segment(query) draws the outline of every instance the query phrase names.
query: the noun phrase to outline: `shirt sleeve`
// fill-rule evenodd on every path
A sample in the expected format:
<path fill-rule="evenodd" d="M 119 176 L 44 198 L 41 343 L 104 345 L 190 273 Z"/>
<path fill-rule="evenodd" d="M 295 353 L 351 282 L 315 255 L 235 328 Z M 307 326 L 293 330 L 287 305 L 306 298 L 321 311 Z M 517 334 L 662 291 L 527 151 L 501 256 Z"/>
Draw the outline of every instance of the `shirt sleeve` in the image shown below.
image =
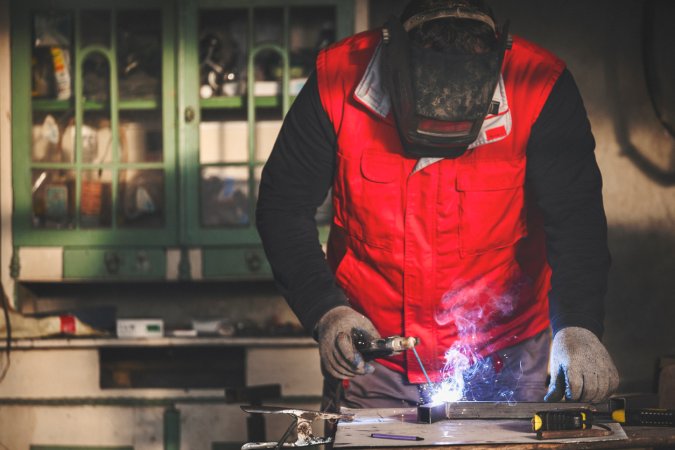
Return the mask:
<path fill-rule="evenodd" d="M 588 329 L 599 337 L 603 334 L 604 300 L 607 289 L 607 279 L 610 262 L 610 255 L 607 243 L 607 225 L 602 196 L 602 178 L 594 155 L 595 142 L 580 93 L 570 72 L 565 70 L 557 81 L 532 129 L 527 151 L 527 183 L 534 193 L 538 205 L 543 214 L 548 261 L 552 269 L 551 288 L 549 295 L 550 318 L 554 333 L 565 327 L 576 326 Z"/>
<path fill-rule="evenodd" d="M 334 276 L 327 263 L 319 239 L 315 217 L 318 208 L 323 202 L 332 184 L 335 170 L 336 134 L 320 101 L 316 73 L 312 73 L 287 114 L 270 156 L 263 169 L 256 212 L 256 224 L 278 288 L 306 330 L 311 333 L 319 319 L 330 309 L 347 303 L 345 295 L 335 282 Z"/>

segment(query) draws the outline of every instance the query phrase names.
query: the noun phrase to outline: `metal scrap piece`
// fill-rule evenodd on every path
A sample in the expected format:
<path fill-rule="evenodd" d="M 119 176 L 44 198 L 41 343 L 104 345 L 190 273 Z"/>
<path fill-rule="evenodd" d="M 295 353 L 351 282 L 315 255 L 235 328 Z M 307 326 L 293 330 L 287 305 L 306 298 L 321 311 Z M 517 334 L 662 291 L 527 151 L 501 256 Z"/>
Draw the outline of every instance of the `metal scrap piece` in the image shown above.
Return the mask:
<path fill-rule="evenodd" d="M 439 403 L 430 403 L 418 406 L 417 409 L 417 422 L 431 424 L 447 418 L 446 413 L 446 403 L 441 402 Z"/>
<path fill-rule="evenodd" d="M 614 432 L 609 428 L 589 428 L 591 429 L 556 431 L 548 431 L 538 432 L 536 436 L 538 440 L 557 439 L 589 438 L 598 437 L 611 436 Z"/>
<path fill-rule="evenodd" d="M 314 411 L 280 407 L 250 406 L 241 406 L 242 410 L 248 413 L 269 414 L 284 414 L 292 416 L 294 420 L 289 427 L 282 438 L 277 442 L 255 442 L 247 443 L 242 446 L 242 450 L 254 450 L 276 448 L 302 447 L 312 445 L 327 444 L 332 441 L 330 437 L 314 437 L 311 425 L 315 419 L 336 420 L 340 419 L 349 421 L 353 420 L 353 414 L 345 414 Z M 298 437 L 295 442 L 286 442 L 294 428 Z"/>

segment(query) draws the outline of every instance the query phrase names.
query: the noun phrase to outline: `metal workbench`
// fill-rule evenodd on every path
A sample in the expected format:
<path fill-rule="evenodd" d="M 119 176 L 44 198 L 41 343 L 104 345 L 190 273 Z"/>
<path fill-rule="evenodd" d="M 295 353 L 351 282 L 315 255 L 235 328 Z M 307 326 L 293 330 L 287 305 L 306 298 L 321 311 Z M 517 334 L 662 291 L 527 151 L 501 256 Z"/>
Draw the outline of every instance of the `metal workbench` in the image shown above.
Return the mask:
<path fill-rule="evenodd" d="M 483 449 L 494 448 L 508 450 L 553 449 L 667 448 L 675 448 L 675 428 L 645 427 L 622 427 L 618 424 L 612 424 L 615 434 L 609 437 L 547 441 L 539 441 L 529 430 L 529 420 L 465 420 L 445 421 L 432 424 L 417 424 L 415 408 L 364 410 L 349 410 L 357 415 L 353 422 L 342 422 L 338 425 L 334 448 L 339 449 L 369 448 L 386 449 L 417 449 L 431 448 L 435 450 L 474 449 Z M 372 432 L 417 436 L 425 439 L 420 441 L 405 441 L 370 438 Z"/>

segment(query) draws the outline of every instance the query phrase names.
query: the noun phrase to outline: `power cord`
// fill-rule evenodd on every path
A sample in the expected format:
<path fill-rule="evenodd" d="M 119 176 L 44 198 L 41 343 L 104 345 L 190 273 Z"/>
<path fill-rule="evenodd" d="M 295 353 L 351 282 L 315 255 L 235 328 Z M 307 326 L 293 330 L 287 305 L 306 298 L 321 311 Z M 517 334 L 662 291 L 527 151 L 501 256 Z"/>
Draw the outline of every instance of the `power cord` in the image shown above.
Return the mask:
<path fill-rule="evenodd" d="M 662 90 L 658 86 L 658 77 L 656 64 L 657 58 L 655 51 L 655 47 L 657 40 L 655 35 L 654 26 L 658 12 L 654 1 L 651 0 L 644 3 L 643 15 L 642 34 L 643 66 L 649 99 L 658 120 L 671 137 L 675 138 L 675 126 L 670 121 L 667 112 L 663 110 L 663 103 L 659 100 L 663 94 Z"/>
<path fill-rule="evenodd" d="M 0 383 L 4 380 L 10 366 L 10 358 L 12 337 L 11 334 L 11 326 L 9 312 L 9 300 L 6 295 L 4 288 L 0 282 L 0 295 L 2 303 L 2 307 L 5 319 L 6 327 L 6 364 L 0 371 Z"/>
<path fill-rule="evenodd" d="M 664 105 L 671 105 L 660 100 L 664 94 L 660 88 L 656 65 L 657 55 L 654 47 L 656 43 L 656 36 L 654 30 L 656 19 L 661 11 L 657 11 L 656 6 L 657 2 L 653 0 L 647 0 L 643 3 L 642 18 L 641 38 L 642 54 L 642 62 L 648 97 L 654 112 L 659 123 L 671 138 L 675 138 L 675 126 L 664 110 Z M 671 168 L 662 168 L 645 155 L 631 142 L 627 128 L 626 118 L 618 114 L 619 122 L 616 131 L 616 136 L 621 147 L 622 155 L 627 157 L 638 169 L 650 179 L 660 185 L 668 187 L 675 185 L 675 170 Z"/>

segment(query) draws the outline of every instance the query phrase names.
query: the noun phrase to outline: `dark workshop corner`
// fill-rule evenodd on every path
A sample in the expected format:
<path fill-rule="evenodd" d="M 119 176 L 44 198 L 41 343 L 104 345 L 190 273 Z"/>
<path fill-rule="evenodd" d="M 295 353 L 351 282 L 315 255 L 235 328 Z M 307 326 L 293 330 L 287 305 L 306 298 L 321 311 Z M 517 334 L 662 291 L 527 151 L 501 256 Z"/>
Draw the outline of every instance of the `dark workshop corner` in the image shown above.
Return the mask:
<path fill-rule="evenodd" d="M 28 205 L 13 204 L 12 113 L 10 74 L 10 6 L 18 2 L 0 0 L 0 278 L 9 298 L 27 314 L 72 311 L 99 311 L 105 329 L 112 330 L 111 314 L 118 318 L 162 317 L 165 330 L 190 329 L 193 320 L 220 319 L 219 329 L 225 337 L 244 338 L 247 344 L 223 344 L 211 333 L 208 347 L 182 348 L 178 359 L 186 367 L 166 363 L 173 357 L 171 345 L 146 352 L 139 345 L 127 354 L 113 344 L 101 351 L 96 344 L 77 344 L 77 339 L 49 348 L 13 350 L 8 378 L 0 382 L 0 449 L 43 448 L 74 444 L 101 449 L 114 441 L 115 448 L 160 449 L 165 439 L 187 450 L 193 440 L 202 449 L 235 450 L 250 438 L 251 420 L 239 409 L 238 402 L 218 403 L 225 387 L 281 385 L 283 401 L 297 408 L 318 409 L 321 384 L 317 350 L 268 277 L 205 281 L 162 281 L 162 276 L 149 282 L 106 282 L 16 281 L 13 274 L 18 270 L 12 232 L 12 214 L 27 214 Z M 596 140 L 596 157 L 604 178 L 603 193 L 609 228 L 609 246 L 612 254 L 603 339 L 621 374 L 620 392 L 661 393 L 661 406 L 675 409 L 675 138 L 672 134 L 675 121 L 675 55 L 671 43 L 675 41 L 675 2 L 667 0 L 488 0 L 499 18 L 510 18 L 510 30 L 547 48 L 565 60 L 581 91 Z M 204 403 L 134 403 L 68 405 L 67 399 L 94 396 L 134 397 L 138 388 L 151 399 L 197 395 Z M 390 14 L 398 14 L 407 0 L 369 0 L 368 13 L 370 26 L 380 26 Z M 289 424 L 287 418 L 275 416 L 253 425 L 270 439 L 279 438 Z M 260 266 L 259 254 L 241 245 L 242 266 Z M 62 432 L 77 435 L 68 437 L 40 425 L 51 416 L 60 416 Z M 16 397 L 55 400 L 58 404 L 11 404 Z M 204 377 L 201 372 L 208 369 L 208 358 L 220 358 L 213 377 Z M 238 274 L 239 267 L 211 265 L 209 270 L 218 277 L 223 269 Z M 170 371 L 162 380 L 153 382 L 153 369 Z M 196 267 L 177 266 L 178 279 Z M 206 256 L 217 262 L 222 250 L 218 247 Z M 57 376 L 69 381 L 59 388 Z M 203 117 L 219 115 L 210 108 Z"/>

